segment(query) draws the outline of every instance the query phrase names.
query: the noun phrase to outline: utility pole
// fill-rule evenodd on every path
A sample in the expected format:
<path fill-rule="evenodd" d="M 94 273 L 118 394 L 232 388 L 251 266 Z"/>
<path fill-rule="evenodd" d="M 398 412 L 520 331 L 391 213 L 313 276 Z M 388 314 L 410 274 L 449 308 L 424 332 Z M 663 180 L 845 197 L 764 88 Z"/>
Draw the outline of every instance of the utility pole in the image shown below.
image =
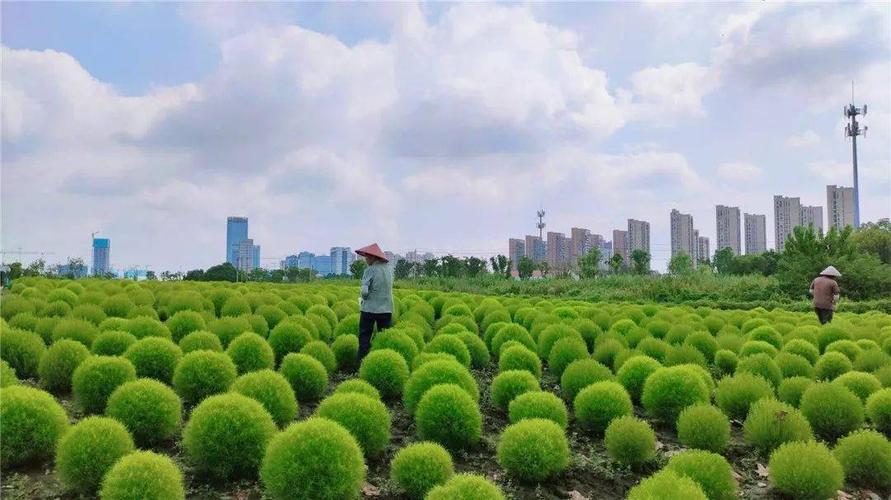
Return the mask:
<path fill-rule="evenodd" d="M 95 235 L 99 233 L 99 231 L 93 231 L 91 234 L 91 240 L 90 244 L 91 252 L 91 265 L 96 262 L 95 261 Z M 93 274 L 95 275 L 96 273 L 95 266 L 93 266 Z"/>
<path fill-rule="evenodd" d="M 545 214 L 545 212 L 542 208 L 537 211 L 538 222 L 536 226 L 539 230 L 539 237 L 543 240 L 543 230 L 546 225 L 543 221 Z"/>
<path fill-rule="evenodd" d="M 867 105 L 865 104 L 860 108 L 856 107 L 854 103 L 854 84 L 852 81 L 852 102 L 844 108 L 844 116 L 850 120 L 845 129 L 845 136 L 852 138 L 853 179 L 854 213 L 854 227 L 859 228 L 860 224 L 859 184 L 858 171 L 857 148 L 857 136 L 861 135 L 865 136 L 868 127 L 864 126 L 860 129 L 860 125 L 857 119 L 857 115 L 867 115 Z"/>

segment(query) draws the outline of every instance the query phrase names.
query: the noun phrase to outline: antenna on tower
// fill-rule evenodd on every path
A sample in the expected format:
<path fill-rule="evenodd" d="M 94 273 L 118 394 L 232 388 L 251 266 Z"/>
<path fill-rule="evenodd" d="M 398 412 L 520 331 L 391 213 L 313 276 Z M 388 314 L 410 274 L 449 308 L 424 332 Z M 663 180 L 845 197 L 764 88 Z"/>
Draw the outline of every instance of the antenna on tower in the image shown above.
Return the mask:
<path fill-rule="evenodd" d="M 857 146 L 857 136 L 864 135 L 865 137 L 868 127 L 864 126 L 861 128 L 857 118 L 858 115 L 866 115 L 867 111 L 867 107 L 865 103 L 861 108 L 854 105 L 854 83 L 852 80 L 852 102 L 844 108 L 844 115 L 849 121 L 845 128 L 845 136 L 852 138 L 853 181 L 854 209 L 854 228 L 860 228 L 859 184 L 858 171 Z"/>
<path fill-rule="evenodd" d="M 542 208 L 537 211 L 538 222 L 536 226 L 539 230 L 539 235 L 540 239 L 543 239 L 543 229 L 544 229 L 546 225 L 543 221 L 544 215 L 545 217 L 545 212 Z"/>

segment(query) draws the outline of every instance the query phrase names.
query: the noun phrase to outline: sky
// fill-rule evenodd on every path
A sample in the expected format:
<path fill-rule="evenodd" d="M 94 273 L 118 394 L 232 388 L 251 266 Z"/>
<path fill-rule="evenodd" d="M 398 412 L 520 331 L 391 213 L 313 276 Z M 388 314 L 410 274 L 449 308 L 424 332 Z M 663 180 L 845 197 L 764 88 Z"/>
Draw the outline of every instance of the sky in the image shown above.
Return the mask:
<path fill-rule="evenodd" d="M 867 136 L 859 141 L 862 221 L 891 216 L 891 6 L 887 3 L 504 3 L 500 4 L 404 3 L 1 3 L 2 11 L 2 146 L 0 170 L 0 243 L 4 251 L 43 252 L 50 263 L 80 256 L 89 262 L 91 232 L 111 239 L 111 266 L 175 271 L 209 267 L 225 260 L 226 216 L 248 216 L 250 236 L 262 247 L 263 267 L 275 268 L 284 256 L 306 250 L 326 254 L 330 246 L 362 246 L 376 240 L 384 249 L 485 256 L 507 253 L 508 238 L 535 233 L 536 209 L 545 208 L 547 230 L 569 233 L 571 227 L 585 227 L 608 238 L 630 218 L 650 221 L 654 269 L 664 269 L 670 256 L 669 212 L 674 208 L 693 215 L 695 227 L 715 245 L 715 204 L 738 206 L 745 213 L 767 214 L 768 247 L 774 246 L 772 195 L 800 196 L 803 204 L 826 206 L 826 184 L 852 185 L 851 144 L 844 136 L 843 106 L 852 100 L 868 104 Z"/>

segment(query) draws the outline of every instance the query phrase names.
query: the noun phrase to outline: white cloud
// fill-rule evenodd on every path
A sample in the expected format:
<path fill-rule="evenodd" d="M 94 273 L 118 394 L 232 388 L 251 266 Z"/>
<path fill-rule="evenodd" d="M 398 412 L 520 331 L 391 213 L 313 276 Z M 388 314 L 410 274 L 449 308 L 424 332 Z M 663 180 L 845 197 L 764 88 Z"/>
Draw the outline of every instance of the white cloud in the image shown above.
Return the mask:
<path fill-rule="evenodd" d="M 682 118 L 690 116 L 698 117 L 706 115 L 701 100 L 719 86 L 719 75 L 710 68 L 696 63 L 683 63 L 674 65 L 665 65 L 647 68 L 636 72 L 630 77 L 632 88 L 624 94 L 632 100 L 628 107 L 634 119 L 662 125 L 671 124 Z"/>
<path fill-rule="evenodd" d="M 717 168 L 717 173 L 720 178 L 727 181 L 738 182 L 750 182 L 760 178 L 763 172 L 761 168 L 749 163 L 736 161 L 737 162 L 728 162 L 720 164 Z"/>
<path fill-rule="evenodd" d="M 799 148 L 813 145 L 820 142 L 820 138 L 818 134 L 810 129 L 798 134 L 795 134 L 787 138 L 786 143 L 789 146 Z"/>

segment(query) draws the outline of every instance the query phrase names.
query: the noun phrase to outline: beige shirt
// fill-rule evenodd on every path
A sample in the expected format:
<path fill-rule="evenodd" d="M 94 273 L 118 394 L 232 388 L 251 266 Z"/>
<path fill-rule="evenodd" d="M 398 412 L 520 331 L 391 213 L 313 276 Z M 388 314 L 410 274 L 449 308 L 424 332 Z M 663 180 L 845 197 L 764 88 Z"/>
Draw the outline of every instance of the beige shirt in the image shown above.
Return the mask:
<path fill-rule="evenodd" d="M 819 276 L 811 282 L 810 291 L 813 296 L 813 304 L 815 308 L 826 309 L 835 309 L 837 299 L 840 294 L 840 289 L 837 283 L 834 279 L 824 276 Z"/>

